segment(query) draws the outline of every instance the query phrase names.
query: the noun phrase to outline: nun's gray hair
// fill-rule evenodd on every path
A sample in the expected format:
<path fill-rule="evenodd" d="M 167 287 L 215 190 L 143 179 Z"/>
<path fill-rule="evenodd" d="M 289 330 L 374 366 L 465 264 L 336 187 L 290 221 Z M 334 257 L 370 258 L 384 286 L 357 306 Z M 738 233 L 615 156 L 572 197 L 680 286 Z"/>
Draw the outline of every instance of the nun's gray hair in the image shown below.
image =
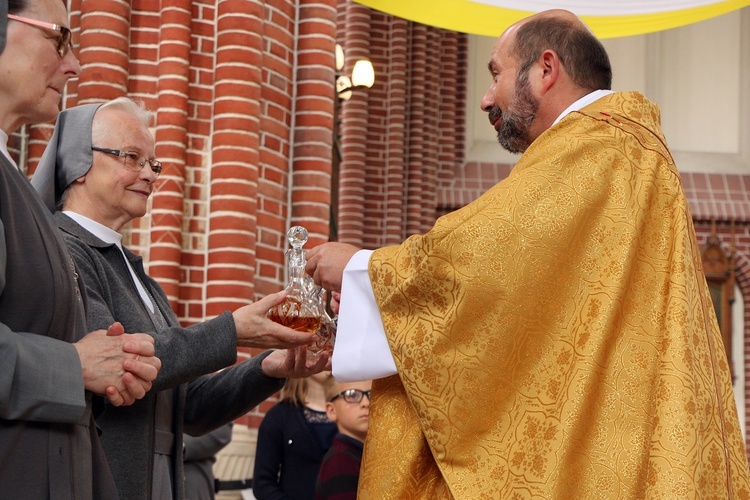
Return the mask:
<path fill-rule="evenodd" d="M 96 112 L 107 109 L 122 111 L 132 115 L 147 127 L 150 127 L 154 117 L 154 113 L 148 110 L 143 102 L 134 100 L 124 96 L 116 98 L 101 105 Z M 95 142 L 107 132 L 103 130 L 101 120 L 98 121 L 95 114 L 93 121 L 92 128 L 92 141 Z"/>

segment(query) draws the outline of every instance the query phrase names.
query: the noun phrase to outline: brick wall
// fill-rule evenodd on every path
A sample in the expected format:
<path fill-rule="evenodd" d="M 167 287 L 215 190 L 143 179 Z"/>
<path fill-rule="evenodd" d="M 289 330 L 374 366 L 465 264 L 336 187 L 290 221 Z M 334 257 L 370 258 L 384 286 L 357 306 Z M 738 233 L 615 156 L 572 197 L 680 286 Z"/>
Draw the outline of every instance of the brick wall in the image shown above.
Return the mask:
<path fill-rule="evenodd" d="M 408 235 L 426 231 L 433 225 L 438 207 L 437 187 L 450 182 L 458 165 L 463 162 L 464 126 L 463 112 L 466 89 L 465 76 L 461 69 L 466 58 L 467 38 L 463 35 L 405 21 L 349 2 L 339 17 L 339 30 L 347 56 L 347 73 L 358 58 L 370 58 L 377 76 L 375 86 L 367 91 L 355 91 L 353 97 L 342 105 L 341 137 L 343 156 L 340 169 L 338 240 L 369 248 L 398 243 Z"/>

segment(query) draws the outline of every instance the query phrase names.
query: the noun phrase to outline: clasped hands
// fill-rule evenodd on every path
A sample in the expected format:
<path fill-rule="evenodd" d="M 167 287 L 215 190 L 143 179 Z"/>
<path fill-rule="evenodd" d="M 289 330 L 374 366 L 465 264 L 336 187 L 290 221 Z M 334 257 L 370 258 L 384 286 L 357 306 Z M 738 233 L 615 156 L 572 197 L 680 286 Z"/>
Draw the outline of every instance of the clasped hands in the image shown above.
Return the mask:
<path fill-rule="evenodd" d="M 141 398 L 151 389 L 152 383 L 161 367 L 161 362 L 154 354 L 155 345 L 153 337 L 144 333 L 125 334 L 122 324 L 115 322 L 108 329 L 91 332 L 74 344 L 81 362 L 85 389 L 106 397 L 114 406 L 129 405 Z"/>

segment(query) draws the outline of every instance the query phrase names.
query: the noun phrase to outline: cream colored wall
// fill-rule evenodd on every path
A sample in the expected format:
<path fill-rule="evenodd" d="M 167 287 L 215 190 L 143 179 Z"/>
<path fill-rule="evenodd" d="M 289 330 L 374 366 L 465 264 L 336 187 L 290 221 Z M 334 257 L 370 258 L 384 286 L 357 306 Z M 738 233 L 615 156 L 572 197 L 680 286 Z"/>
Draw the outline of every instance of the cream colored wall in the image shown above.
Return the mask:
<path fill-rule="evenodd" d="M 659 33 L 604 41 L 613 64 L 613 90 L 638 90 L 661 106 L 663 129 L 680 171 L 734 172 L 750 173 L 750 7 L 700 23 Z M 469 63 L 467 121 L 467 161 L 504 162 L 515 163 L 517 156 L 504 152 L 497 143 L 495 134 L 479 104 L 490 82 L 487 64 L 495 38 L 472 36 L 469 43 Z"/>

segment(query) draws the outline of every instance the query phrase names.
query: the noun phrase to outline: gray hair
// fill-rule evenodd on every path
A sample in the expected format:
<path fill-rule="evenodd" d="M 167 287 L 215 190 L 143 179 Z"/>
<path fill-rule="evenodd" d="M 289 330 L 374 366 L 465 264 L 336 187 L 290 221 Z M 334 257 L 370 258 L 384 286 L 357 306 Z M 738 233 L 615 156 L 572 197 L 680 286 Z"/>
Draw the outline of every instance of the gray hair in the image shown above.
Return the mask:
<path fill-rule="evenodd" d="M 122 96 L 102 104 L 96 112 L 107 109 L 122 111 L 132 115 L 147 127 L 151 126 L 155 113 L 147 109 L 142 101 L 137 101 L 128 97 Z M 92 140 L 95 141 L 107 132 L 102 129 L 101 120 L 97 120 L 95 114 L 92 126 Z"/>

